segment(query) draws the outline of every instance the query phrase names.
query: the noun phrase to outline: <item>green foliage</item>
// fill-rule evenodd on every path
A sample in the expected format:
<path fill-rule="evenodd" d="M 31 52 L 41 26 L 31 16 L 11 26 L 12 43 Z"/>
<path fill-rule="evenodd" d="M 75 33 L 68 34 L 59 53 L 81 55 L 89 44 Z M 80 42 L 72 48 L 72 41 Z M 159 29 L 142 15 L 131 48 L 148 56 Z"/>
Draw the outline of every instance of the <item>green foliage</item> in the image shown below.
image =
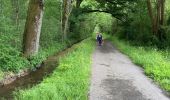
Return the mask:
<path fill-rule="evenodd" d="M 105 31 L 110 32 L 111 29 L 110 24 L 112 23 L 108 23 L 106 22 L 111 22 L 111 17 L 110 15 L 100 14 L 86 14 L 78 15 L 76 14 L 77 10 L 74 10 L 70 19 L 70 32 L 68 35 L 68 40 L 63 43 L 62 44 L 61 19 L 61 2 L 58 0 L 51 0 L 53 1 L 46 0 L 45 3 L 44 15 L 40 40 L 40 49 L 38 54 L 31 57 L 27 59 L 23 57 L 21 52 L 22 50 L 22 42 L 23 38 L 24 26 L 27 15 L 28 0 L 19 0 L 19 13 L 18 24 L 16 24 L 16 18 L 17 12 L 16 14 L 17 5 L 13 3 L 15 2 L 9 1 L 3 1 L 1 0 L 0 3 L 0 8 L 0 13 L 2 17 L 0 19 L 1 23 L 0 24 L 0 42 L 1 50 L 0 54 L 2 55 L 0 58 L 0 70 L 5 71 L 10 71 L 17 72 L 25 68 L 32 68 L 39 64 L 44 60 L 50 55 L 54 53 L 62 50 L 68 46 L 78 41 L 88 37 L 92 35 L 90 34 L 93 32 L 96 25 L 97 24 L 99 25 L 103 32 Z M 95 1 L 93 4 L 96 3 Z M 110 19 L 107 18 L 110 17 Z"/>
<path fill-rule="evenodd" d="M 44 61 L 48 56 L 52 55 L 57 52 L 59 52 L 66 48 L 74 43 L 75 42 L 70 41 L 70 43 L 59 43 L 61 44 L 57 43 L 52 46 L 42 50 L 40 50 L 38 54 L 30 57 L 28 59 L 30 63 L 30 66 L 34 68 L 35 66 L 42 63 L 42 61 Z"/>
<path fill-rule="evenodd" d="M 94 50 L 94 41 L 93 41 L 90 39 L 86 39 L 75 47 L 74 51 L 73 51 L 68 54 L 64 56 L 66 57 L 61 58 L 59 62 L 59 66 L 55 69 L 52 75 L 47 78 L 44 79 L 43 82 L 36 86 L 30 89 L 26 90 L 20 90 L 19 93 L 16 93 L 15 98 L 15 100 L 87 100 L 88 98 L 87 96 L 88 92 L 90 72 L 91 61 L 90 57 L 91 58 L 92 51 Z"/>
<path fill-rule="evenodd" d="M 92 35 L 91 33 L 94 32 L 95 27 L 98 26 L 98 28 L 101 30 L 97 32 L 101 32 L 104 33 L 102 32 L 112 33 L 112 20 L 113 20 L 111 15 L 110 14 L 102 13 L 88 13 L 90 14 L 86 13 L 88 14 L 82 14 L 76 17 L 77 16 L 72 15 L 71 20 L 71 28 L 70 26 L 71 33 L 69 33 L 69 37 L 71 38 L 78 39 L 83 39 L 88 37 Z M 74 15 L 74 12 L 73 13 Z"/>
<path fill-rule="evenodd" d="M 101 5 L 95 0 L 84 0 L 81 4 L 81 8 L 86 9 L 84 10 L 89 10 L 90 9 L 94 10 L 100 7 L 99 5 Z"/>
<path fill-rule="evenodd" d="M 92 16 L 94 15 L 88 15 L 90 14 L 85 15 L 83 14 L 78 16 L 74 15 L 74 10 L 73 13 L 70 19 L 71 22 L 70 27 L 70 31 L 71 31 L 69 35 L 68 34 L 69 38 L 78 39 L 83 39 L 88 37 L 91 36 L 92 31 L 93 32 L 95 25 L 96 24 L 92 21 L 90 21 L 94 19 Z"/>
<path fill-rule="evenodd" d="M 19 70 L 25 68 L 23 67 L 28 67 L 29 63 L 22 55 L 20 51 L 22 46 L 21 45 L 22 35 L 24 27 L 24 23 L 26 18 L 27 2 L 28 4 L 27 0 L 20 0 L 18 1 L 22 4 L 20 5 L 19 6 L 19 20 L 18 18 L 19 23 L 20 24 L 16 25 L 15 18 L 16 15 L 15 10 L 16 5 L 14 5 L 12 1 L 3 1 L 1 0 L 0 3 L 1 7 L 0 14 L 1 17 L 0 18 L 1 23 L 0 24 L 0 56 L 1 54 L 0 61 L 0 70 L 5 71 L 11 71 L 18 72 Z M 23 9 L 20 9 L 21 8 Z"/>
<path fill-rule="evenodd" d="M 122 21 L 127 17 L 128 13 L 132 11 L 133 10 L 133 6 L 135 5 L 138 0 L 110 0 L 112 1 L 108 0 L 84 0 L 84 1 L 81 6 L 82 10 L 86 12 L 91 11 L 98 10 L 95 12 L 104 12 L 109 13 L 114 17 Z"/>
<path fill-rule="evenodd" d="M 152 29 L 151 21 L 149 16 L 148 13 L 147 5 L 146 1 L 139 0 L 133 5 L 131 5 L 131 11 L 129 11 L 125 18 L 125 19 L 123 22 L 119 21 L 118 25 L 116 21 L 113 23 L 117 24 L 118 28 L 117 30 L 118 32 L 117 36 L 122 39 L 126 39 L 132 41 L 137 44 L 139 45 L 152 46 L 156 46 L 161 49 L 164 49 L 170 46 L 169 44 L 170 42 L 169 33 L 169 23 L 168 25 L 169 20 L 168 20 L 170 13 L 169 14 L 170 10 L 168 6 L 169 2 L 170 1 L 166 1 L 166 4 L 165 9 L 166 7 L 165 14 L 165 24 L 159 29 L 162 33 L 163 39 L 159 39 L 161 38 L 157 35 L 153 34 Z M 153 7 L 155 7 L 155 5 L 153 2 Z M 155 12 L 153 9 L 153 13 Z"/>
<path fill-rule="evenodd" d="M 134 8 L 134 13 L 129 13 L 127 17 L 129 17 L 127 18 L 129 19 L 124 22 L 118 25 L 121 26 L 122 26 L 123 31 L 119 33 L 121 38 L 124 38 L 130 40 L 136 41 L 140 44 L 146 43 L 144 44 L 151 44 L 149 43 L 154 41 L 151 41 L 153 37 L 151 31 L 151 24 L 149 16 L 148 18 L 148 13 L 147 9 L 144 8 L 147 8 L 146 2 L 144 1 L 138 1 L 137 5 Z"/>
<path fill-rule="evenodd" d="M 113 19 L 111 15 L 106 13 L 95 13 L 95 18 L 94 16 L 95 19 L 94 20 L 96 24 L 97 24 L 100 29 L 99 33 L 100 32 L 104 33 L 103 32 L 110 34 L 112 33 L 112 31 Z"/>
<path fill-rule="evenodd" d="M 169 51 L 159 51 L 159 50 L 152 47 L 151 49 L 151 47 L 133 46 L 128 42 L 119 40 L 115 37 L 111 39 L 113 42 L 121 51 L 129 56 L 135 64 L 139 65 L 144 68 L 146 75 L 147 75 L 153 79 L 160 84 L 161 87 L 170 92 L 170 59 L 170 55 Z"/>
<path fill-rule="evenodd" d="M 4 71 L 18 71 L 24 67 L 26 67 L 29 63 L 25 58 L 21 57 L 21 53 L 17 51 L 18 50 L 7 45 L 0 45 L 1 49 L 0 50 L 0 56 L 1 54 L 0 61 L 0 69 L 2 69 Z"/>
<path fill-rule="evenodd" d="M 58 52 L 64 49 L 70 45 L 78 41 L 76 40 L 78 39 L 70 39 L 70 38 L 65 42 L 62 43 L 61 39 L 62 35 L 61 30 L 61 7 L 60 9 L 61 2 L 58 0 L 51 0 L 53 1 L 46 0 L 45 3 L 43 22 L 40 40 L 40 49 L 38 54 L 31 57 L 27 59 L 23 57 L 22 56 L 22 44 L 25 22 L 27 15 L 28 0 L 19 0 L 19 6 L 18 4 L 19 10 L 19 16 L 18 20 L 19 22 L 17 26 L 16 21 L 16 6 L 18 6 L 12 3 L 15 1 L 5 1 L 1 0 L 0 3 L 0 15 L 3 17 L 0 17 L 0 22 L 1 20 L 0 27 L 0 56 L 1 54 L 0 61 L 0 71 L 9 72 L 7 71 L 17 72 L 25 68 L 32 68 L 39 64 L 49 56 L 56 52 Z M 0 74 L 0 79 L 3 75 Z"/>
<path fill-rule="evenodd" d="M 53 1 L 46 0 L 45 3 L 45 8 L 43 20 L 42 29 L 41 37 L 40 42 L 41 48 L 39 48 L 43 50 L 48 48 L 54 45 L 54 44 L 58 44 L 58 42 L 61 43 L 62 36 L 61 29 L 61 7 L 60 9 L 61 2 L 58 1 L 60 0 L 51 0 Z"/>
<path fill-rule="evenodd" d="M 9 46 L 16 48 L 19 52 L 21 49 L 22 45 L 21 41 L 22 39 L 22 35 L 24 28 L 25 25 L 24 25 L 26 17 L 27 7 L 28 3 L 27 1 L 29 0 L 17 0 L 20 2 L 19 9 L 19 16 L 18 20 L 19 24 L 17 26 L 16 21 L 16 13 L 15 8 L 16 10 L 16 5 L 14 5 L 12 1 L 8 0 L 9 1 L 5 1 L 1 0 L 0 3 L 1 6 L 0 7 L 1 11 L 0 9 L 0 17 L 1 15 L 0 19 L 1 23 L 0 24 L 0 42 L 1 40 L 0 44 L 4 44 L 4 45 L 6 44 L 11 45 Z"/>

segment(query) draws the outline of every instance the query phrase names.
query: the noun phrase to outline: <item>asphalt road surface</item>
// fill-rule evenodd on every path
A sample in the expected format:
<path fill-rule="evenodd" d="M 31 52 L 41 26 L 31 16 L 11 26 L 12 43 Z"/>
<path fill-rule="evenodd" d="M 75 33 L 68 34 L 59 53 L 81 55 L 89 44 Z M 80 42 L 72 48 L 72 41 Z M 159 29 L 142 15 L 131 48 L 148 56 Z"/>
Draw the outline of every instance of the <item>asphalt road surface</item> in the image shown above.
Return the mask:
<path fill-rule="evenodd" d="M 169 98 L 165 96 L 163 92 L 158 86 L 153 83 L 151 79 L 147 78 L 142 69 L 138 66 L 134 65 L 128 57 L 121 53 L 108 41 L 107 40 L 103 46 L 97 46 L 95 51 L 93 55 L 92 73 L 91 84 L 89 94 L 89 99 L 92 100 L 170 100 Z"/>

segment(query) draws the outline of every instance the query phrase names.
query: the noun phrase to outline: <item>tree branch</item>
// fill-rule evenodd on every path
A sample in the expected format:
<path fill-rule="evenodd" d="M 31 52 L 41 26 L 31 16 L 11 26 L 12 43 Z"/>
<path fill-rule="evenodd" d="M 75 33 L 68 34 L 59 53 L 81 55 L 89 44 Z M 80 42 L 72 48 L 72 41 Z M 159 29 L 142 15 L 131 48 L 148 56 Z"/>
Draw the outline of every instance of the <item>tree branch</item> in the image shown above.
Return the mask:
<path fill-rule="evenodd" d="M 85 10 L 87 11 L 82 11 L 82 14 L 87 13 L 92 13 L 96 12 L 103 13 L 101 12 L 111 14 L 112 16 L 113 17 L 123 22 L 123 19 L 117 16 L 117 15 L 110 12 L 106 10 L 105 11 L 101 10 Z"/>
<path fill-rule="evenodd" d="M 84 13 L 89 13 L 98 12 L 102 12 L 112 14 L 108 11 L 96 10 L 87 10 L 85 11 L 81 11 Z"/>

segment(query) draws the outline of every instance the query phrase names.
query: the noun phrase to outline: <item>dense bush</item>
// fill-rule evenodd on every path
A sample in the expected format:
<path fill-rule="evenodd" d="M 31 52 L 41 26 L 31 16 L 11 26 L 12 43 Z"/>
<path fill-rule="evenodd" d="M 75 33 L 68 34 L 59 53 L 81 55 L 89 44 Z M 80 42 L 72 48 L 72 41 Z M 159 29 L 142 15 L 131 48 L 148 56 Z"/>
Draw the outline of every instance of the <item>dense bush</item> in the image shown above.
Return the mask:
<path fill-rule="evenodd" d="M 160 30 L 164 35 L 163 39 L 161 39 L 156 35 L 152 33 L 152 27 L 150 18 L 148 14 L 148 11 L 146 1 L 138 1 L 136 5 L 134 6 L 133 11 L 128 13 L 127 16 L 126 20 L 122 22 L 123 21 L 119 21 L 118 24 L 119 29 L 118 30 L 118 35 L 116 35 L 120 38 L 129 40 L 134 42 L 139 45 L 153 46 L 157 46 L 158 48 L 163 49 L 169 47 L 170 47 L 169 42 L 170 44 L 169 32 L 169 27 L 170 27 L 168 23 L 169 21 L 168 22 L 169 13 L 168 13 L 170 10 L 168 7 L 166 9 L 165 24 L 163 27 L 162 25 Z M 167 1 L 167 5 L 169 4 L 169 1 Z M 116 20 L 114 23 L 117 24 Z"/>
<path fill-rule="evenodd" d="M 9 70 L 10 71 L 20 71 L 18 70 L 23 68 L 24 67 L 28 67 L 26 66 L 30 63 L 24 58 L 20 56 L 22 56 L 20 52 L 18 51 L 16 50 L 18 49 L 12 48 L 12 47 L 8 45 L 4 45 L 0 44 L 1 49 L 0 50 L 0 56 L 1 54 L 0 59 L 0 69 L 7 71 Z"/>

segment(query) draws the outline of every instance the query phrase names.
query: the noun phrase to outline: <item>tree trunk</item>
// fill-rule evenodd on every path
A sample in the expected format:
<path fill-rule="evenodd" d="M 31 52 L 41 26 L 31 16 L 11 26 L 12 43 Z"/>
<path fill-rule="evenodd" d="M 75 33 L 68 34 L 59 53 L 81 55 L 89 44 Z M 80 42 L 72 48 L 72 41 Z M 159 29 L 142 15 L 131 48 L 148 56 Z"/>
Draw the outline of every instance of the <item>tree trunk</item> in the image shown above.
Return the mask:
<path fill-rule="evenodd" d="M 80 6 L 83 0 L 77 0 L 76 3 L 76 7 L 77 9 L 81 7 Z"/>
<path fill-rule="evenodd" d="M 147 3 L 148 13 L 151 20 L 152 30 L 153 34 L 155 34 L 155 26 L 156 22 L 155 24 L 155 19 L 153 14 L 152 5 L 150 0 L 147 0 Z"/>
<path fill-rule="evenodd" d="M 42 21 L 43 15 L 43 11 L 44 1 L 42 0 L 30 0 L 27 14 L 27 18 L 25 26 L 23 41 L 23 52 L 25 57 L 28 57 L 33 55 L 37 53 L 38 52 L 39 44 L 40 35 L 41 31 Z"/>
<path fill-rule="evenodd" d="M 72 10 L 72 4 L 71 6 L 72 0 L 63 0 L 63 8 L 62 21 L 62 28 L 63 36 L 63 40 L 66 40 L 67 38 L 68 22 L 69 18 L 69 17 Z"/>
<path fill-rule="evenodd" d="M 156 25 L 155 29 L 156 35 L 159 35 L 160 21 L 161 16 L 160 18 L 161 12 L 160 13 L 161 9 L 160 10 L 161 6 L 160 2 L 161 3 L 160 1 L 162 0 L 157 0 L 157 10 L 156 21 Z"/>
<path fill-rule="evenodd" d="M 156 12 L 155 17 L 153 14 L 151 1 L 149 0 L 147 0 L 147 3 L 148 11 L 151 21 L 153 34 L 157 36 L 158 36 L 159 39 L 161 35 L 162 37 L 161 33 L 162 34 L 160 30 L 161 30 L 161 27 L 164 23 L 164 14 L 165 4 L 165 0 L 157 0 L 156 3 L 156 7 L 157 5 L 156 10 Z"/>
<path fill-rule="evenodd" d="M 158 11 L 159 9 L 159 14 L 158 12 L 159 16 L 159 17 L 158 21 L 159 19 L 159 23 L 158 30 L 159 28 L 158 34 L 159 40 L 162 41 L 165 39 L 166 39 L 166 38 L 163 27 L 162 27 L 164 24 L 164 14 L 165 4 L 165 0 L 159 0 L 158 4 L 159 8 Z"/>
<path fill-rule="evenodd" d="M 161 15 L 160 24 L 163 25 L 164 25 L 164 16 L 165 4 L 165 0 L 161 0 Z"/>

